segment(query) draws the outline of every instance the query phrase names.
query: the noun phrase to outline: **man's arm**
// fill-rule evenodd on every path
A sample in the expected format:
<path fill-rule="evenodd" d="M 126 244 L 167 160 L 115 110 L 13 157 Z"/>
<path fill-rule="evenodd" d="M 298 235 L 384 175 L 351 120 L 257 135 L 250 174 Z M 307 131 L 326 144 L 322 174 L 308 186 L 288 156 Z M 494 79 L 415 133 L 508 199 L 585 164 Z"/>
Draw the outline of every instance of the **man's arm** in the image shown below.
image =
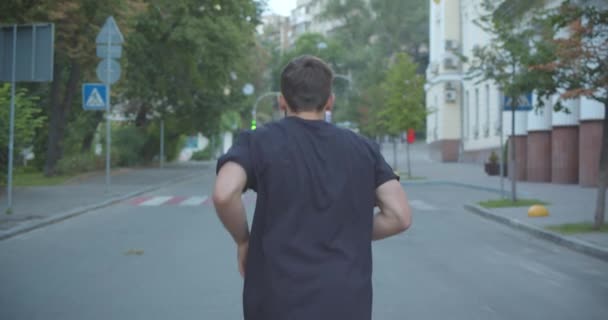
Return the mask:
<path fill-rule="evenodd" d="M 411 212 L 405 191 L 397 180 L 390 180 L 376 188 L 376 202 L 381 211 L 374 215 L 372 240 L 380 240 L 398 234 L 408 229 L 412 223 Z"/>
<path fill-rule="evenodd" d="M 213 194 L 213 202 L 220 220 L 238 245 L 242 245 L 247 243 L 249 239 L 249 231 L 246 214 L 242 199 L 242 193 L 245 188 L 247 181 L 247 175 L 244 169 L 238 164 L 234 162 L 227 162 L 221 168 L 218 173 Z"/>

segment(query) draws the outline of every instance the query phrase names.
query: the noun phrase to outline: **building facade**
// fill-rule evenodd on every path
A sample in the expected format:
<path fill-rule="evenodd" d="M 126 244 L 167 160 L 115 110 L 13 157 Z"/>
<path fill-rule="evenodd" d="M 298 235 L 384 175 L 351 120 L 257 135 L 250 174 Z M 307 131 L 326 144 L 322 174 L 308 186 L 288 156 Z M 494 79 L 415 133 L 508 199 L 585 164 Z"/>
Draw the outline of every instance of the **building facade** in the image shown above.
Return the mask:
<path fill-rule="evenodd" d="M 290 45 L 291 27 L 290 18 L 275 14 L 269 14 L 262 17 L 262 25 L 259 26 L 258 33 L 264 41 L 277 46 L 275 49 L 279 50 L 282 54 Z"/>
<path fill-rule="evenodd" d="M 516 149 L 517 177 L 519 181 L 547 182 L 596 186 L 599 166 L 599 152 L 601 141 L 604 107 L 599 103 L 585 98 L 564 101 L 570 112 L 556 112 L 550 107 L 558 98 L 547 100 L 545 109 L 515 112 L 515 131 L 511 132 L 512 112 L 502 112 L 503 97 L 499 89 L 492 81 L 478 82 L 465 76 L 473 61 L 473 47 L 487 45 L 492 37 L 475 24 L 475 20 L 485 14 L 481 6 L 482 0 L 430 0 L 430 63 L 427 72 L 426 99 L 430 113 L 427 118 L 427 142 L 430 146 L 432 158 L 442 161 L 463 161 L 485 163 L 493 150 L 500 158 L 503 154 L 501 147 L 507 140 L 511 141 L 508 147 Z M 547 6 L 558 6 L 562 1 L 547 1 Z M 465 64 L 457 55 L 468 57 Z M 536 103 L 534 93 L 532 101 Z"/>
<path fill-rule="evenodd" d="M 319 33 L 327 36 L 331 34 L 333 30 L 341 26 L 341 22 L 337 20 L 329 20 L 323 17 L 327 5 L 330 0 L 297 0 L 296 4 L 296 8 L 291 11 L 291 32 L 290 41 L 292 45 L 298 37 L 305 33 Z"/>

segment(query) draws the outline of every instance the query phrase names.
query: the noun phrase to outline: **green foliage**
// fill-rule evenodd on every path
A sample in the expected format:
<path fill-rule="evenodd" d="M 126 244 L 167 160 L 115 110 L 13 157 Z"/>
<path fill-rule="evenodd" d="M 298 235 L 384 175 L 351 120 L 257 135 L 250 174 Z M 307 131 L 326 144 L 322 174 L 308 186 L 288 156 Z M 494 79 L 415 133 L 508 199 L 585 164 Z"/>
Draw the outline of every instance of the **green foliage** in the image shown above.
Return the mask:
<path fill-rule="evenodd" d="M 244 106 L 245 97 L 240 92 L 248 70 L 256 66 L 248 60 L 248 53 L 254 45 L 254 34 L 261 12 L 259 4 L 252 0 L 210 1 L 180 0 L 173 1 L 155 0 L 133 20 L 131 25 L 135 32 L 126 43 L 127 66 L 124 93 L 131 101 L 132 112 L 143 120 L 147 115 L 158 114 L 166 119 L 168 115 L 180 119 L 181 134 L 193 130 L 209 132 L 219 131 L 221 113 L 227 109 L 238 110 Z M 233 74 L 239 78 L 234 79 Z"/>
<path fill-rule="evenodd" d="M 599 228 L 595 227 L 592 223 L 575 223 L 571 224 L 566 224 L 550 226 L 547 226 L 546 229 L 567 235 L 577 234 L 584 233 L 590 233 L 597 232 L 608 233 L 608 225 L 604 225 Z"/>
<path fill-rule="evenodd" d="M 16 90 L 15 101 L 15 141 L 14 148 L 18 151 L 22 148 L 29 146 L 33 140 L 35 131 L 43 125 L 46 120 L 41 114 L 42 110 L 38 104 L 38 97 L 31 96 L 26 89 L 21 88 Z M 9 134 L 8 130 L 9 126 L 10 100 L 10 84 L 5 84 L 0 86 L 0 127 L 4 129 L 0 131 L 0 145 L 4 146 L 8 146 Z"/>
<path fill-rule="evenodd" d="M 142 129 L 129 125 L 116 127 L 112 130 L 112 153 L 114 156 L 111 160 L 116 161 L 115 165 L 120 166 L 133 166 L 141 164 L 143 162 L 142 151 L 146 141 L 146 134 Z"/>
<path fill-rule="evenodd" d="M 490 155 L 488 161 L 490 162 L 488 163 L 494 164 L 498 164 L 498 156 L 495 151 L 492 151 Z"/>
<path fill-rule="evenodd" d="M 57 168 L 57 173 L 60 175 L 72 175 L 92 171 L 97 169 L 101 169 L 104 165 L 103 159 L 98 157 L 91 153 L 84 153 L 82 154 L 76 154 L 67 156 L 58 161 Z"/>
<path fill-rule="evenodd" d="M 19 187 L 38 186 L 48 186 L 59 185 L 63 184 L 67 181 L 73 177 L 70 175 L 62 175 L 50 177 L 46 177 L 43 173 L 38 171 L 34 172 L 26 172 L 16 171 L 14 175 L 14 185 Z"/>
<path fill-rule="evenodd" d="M 482 81 L 491 80 L 498 85 L 505 96 L 510 97 L 516 102 L 518 97 L 528 93 L 535 89 L 536 83 L 541 80 L 536 78 L 540 75 L 527 68 L 533 57 L 533 46 L 531 40 L 535 35 L 535 28 L 523 25 L 519 19 L 505 19 L 499 15 L 495 14 L 496 8 L 495 1 L 484 1 L 482 7 L 486 14 L 474 23 L 493 36 L 486 46 L 476 47 L 473 51 L 474 60 L 469 61 L 470 67 L 467 73 L 467 78 Z"/>
<path fill-rule="evenodd" d="M 550 97 L 559 92 L 560 106 L 562 100 L 573 99 L 585 97 L 598 101 L 608 107 L 608 10 L 591 5 L 577 4 L 571 1 L 564 1 L 559 7 L 548 11 L 541 18 L 537 19 L 537 25 L 541 26 L 543 31 L 534 43 L 540 49 L 534 56 L 534 60 L 529 64 L 531 69 L 545 76 L 548 80 L 542 83 L 538 90 L 539 100 Z"/>
<path fill-rule="evenodd" d="M 204 149 L 193 153 L 191 159 L 191 160 L 196 161 L 204 161 L 213 159 L 213 154 L 212 149 L 209 145 L 208 147 Z"/>
<path fill-rule="evenodd" d="M 491 209 L 494 208 L 499 208 L 520 207 L 527 207 L 535 205 L 548 205 L 548 203 L 535 199 L 519 199 L 514 202 L 508 199 L 499 199 L 497 200 L 491 200 L 479 202 L 479 205 L 485 208 Z"/>
<path fill-rule="evenodd" d="M 424 103 L 424 78 L 416 73 L 417 66 L 407 54 L 403 53 L 399 53 L 395 56 L 394 63 L 388 71 L 385 81 L 381 84 L 386 98 L 385 107 L 380 113 L 381 119 L 385 125 L 388 133 L 392 135 L 396 135 L 409 129 L 419 130 L 426 120 L 427 112 Z"/>
<path fill-rule="evenodd" d="M 31 95 L 25 88 L 17 88 L 15 96 L 15 111 L 14 134 L 14 155 L 15 163 L 20 157 L 20 152 L 25 148 L 29 147 L 33 143 L 36 130 L 43 126 L 46 120 L 42 114 L 42 110 L 38 104 L 38 97 Z M 0 145 L 2 149 L 0 151 L 0 185 L 5 184 L 5 177 L 7 173 L 8 159 L 9 129 L 10 107 L 10 84 L 4 84 L 0 86 Z"/>
<path fill-rule="evenodd" d="M 416 0 L 331 0 L 327 2 L 325 18 L 338 20 L 344 25 L 334 30 L 330 39 L 336 41 L 345 53 L 338 58 L 343 70 L 351 71 L 353 80 L 353 91 L 349 93 L 347 100 L 336 109 L 335 121 L 349 121 L 358 123 L 364 134 L 372 136 L 387 134 L 388 127 L 378 122 L 378 112 L 386 105 L 386 100 L 378 85 L 384 82 L 391 63 L 397 53 L 403 52 L 411 56 L 416 64 L 416 72 L 422 74 L 426 67 L 428 56 L 423 49 L 428 42 L 428 18 L 429 10 L 428 1 L 423 4 Z"/>

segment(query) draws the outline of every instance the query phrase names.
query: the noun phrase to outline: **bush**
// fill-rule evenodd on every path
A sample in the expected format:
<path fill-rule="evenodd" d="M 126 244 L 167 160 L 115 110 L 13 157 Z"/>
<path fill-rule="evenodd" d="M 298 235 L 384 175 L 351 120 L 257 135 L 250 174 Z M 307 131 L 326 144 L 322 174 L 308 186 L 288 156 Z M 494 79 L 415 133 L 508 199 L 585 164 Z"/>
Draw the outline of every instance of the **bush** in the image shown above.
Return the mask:
<path fill-rule="evenodd" d="M 95 170 L 99 168 L 100 164 L 103 164 L 103 159 L 98 158 L 92 154 L 77 154 L 73 155 L 64 157 L 58 161 L 56 169 L 58 174 L 61 175 L 73 174 L 82 173 Z"/>
<path fill-rule="evenodd" d="M 193 153 L 191 159 L 191 160 L 196 161 L 200 161 L 211 160 L 213 156 L 212 151 L 212 149 L 209 145 L 208 147 L 204 149 Z"/>
<path fill-rule="evenodd" d="M 112 166 L 134 166 L 143 162 L 144 158 L 142 152 L 146 139 L 145 132 L 139 128 L 131 125 L 117 125 L 112 128 L 112 133 L 111 160 Z M 105 156 L 105 132 L 101 132 L 102 137 L 100 140 L 103 146 L 103 153 Z"/>
<path fill-rule="evenodd" d="M 131 126 L 122 127 L 116 128 L 113 133 L 113 148 L 112 152 L 116 154 L 118 163 L 116 164 L 119 166 L 133 166 L 139 164 L 143 161 L 143 157 L 141 155 L 141 151 L 146 141 L 146 137 L 144 132 L 136 127 Z"/>

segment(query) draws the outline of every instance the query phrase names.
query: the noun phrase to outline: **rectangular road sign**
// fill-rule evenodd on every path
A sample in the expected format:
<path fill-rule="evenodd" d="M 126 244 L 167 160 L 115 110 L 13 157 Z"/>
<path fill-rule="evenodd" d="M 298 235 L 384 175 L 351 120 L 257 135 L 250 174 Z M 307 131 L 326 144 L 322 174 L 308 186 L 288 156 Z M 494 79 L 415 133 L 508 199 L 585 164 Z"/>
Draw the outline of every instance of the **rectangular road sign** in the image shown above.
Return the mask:
<path fill-rule="evenodd" d="M 50 23 L 43 24 L 16 25 L 16 67 L 15 82 L 48 82 L 53 80 L 54 42 L 54 25 Z M 11 81 L 13 43 L 13 25 L 2 25 L 0 28 L 0 81 Z"/>
<path fill-rule="evenodd" d="M 504 96 L 503 103 L 503 110 L 506 111 L 511 111 L 514 106 L 516 111 L 529 111 L 533 109 L 532 97 L 532 93 L 528 93 L 519 97 L 515 103 L 513 103 L 512 99 L 509 97 Z"/>
<path fill-rule="evenodd" d="M 106 96 L 107 92 L 107 88 L 105 84 L 97 83 L 87 83 L 83 84 L 82 91 L 83 105 L 83 109 L 86 110 L 100 111 L 106 110 L 107 105 Z"/>
<path fill-rule="evenodd" d="M 122 46 L 116 45 L 112 45 L 108 46 L 104 45 L 98 45 L 96 48 L 97 57 L 104 59 L 108 58 L 109 59 L 117 59 L 121 58 L 122 54 Z"/>

